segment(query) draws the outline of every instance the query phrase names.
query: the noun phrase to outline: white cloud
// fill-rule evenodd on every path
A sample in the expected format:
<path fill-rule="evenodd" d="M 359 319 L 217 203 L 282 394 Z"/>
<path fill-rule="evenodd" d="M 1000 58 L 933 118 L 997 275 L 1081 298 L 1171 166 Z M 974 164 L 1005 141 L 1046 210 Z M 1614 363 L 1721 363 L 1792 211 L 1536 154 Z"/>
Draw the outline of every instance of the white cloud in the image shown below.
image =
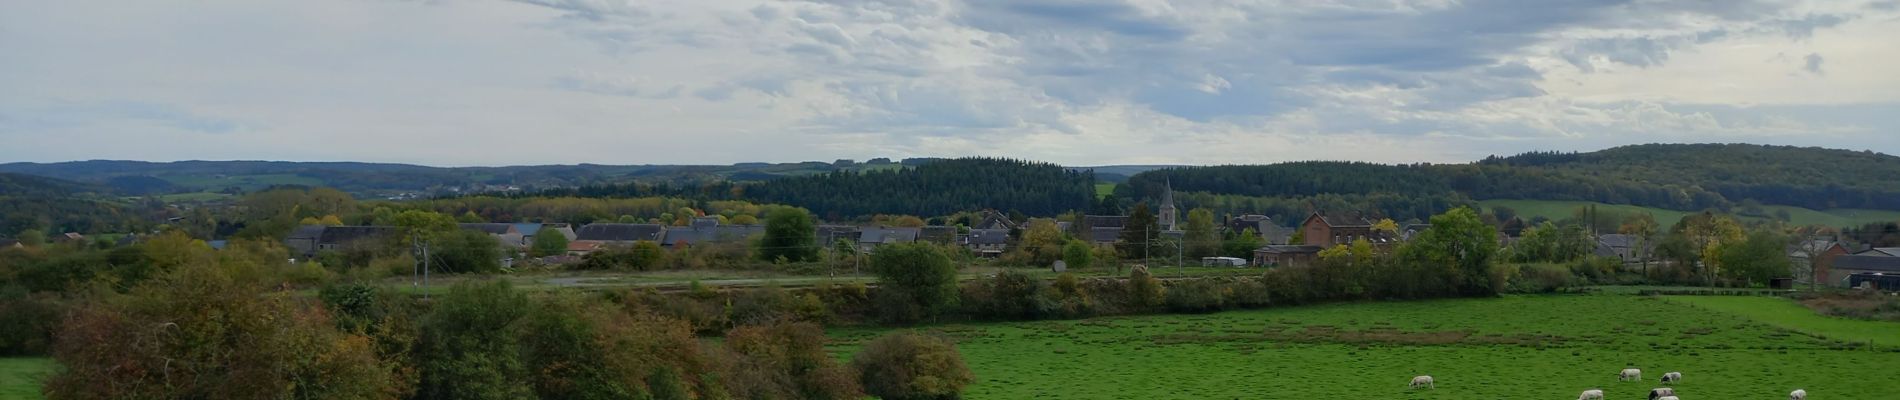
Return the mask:
<path fill-rule="evenodd" d="M 93 158 L 168 159 L 341 159 L 457 165 L 540 163 L 713 163 L 919 156 L 1001 155 L 1075 164 L 1267 162 L 1310 158 L 1388 161 L 1457 161 L 1526 150 L 1591 148 L 1650 141 L 1745 141 L 1900 150 L 1893 110 L 1900 109 L 1900 55 L 1890 37 L 1900 37 L 1900 8 L 1878 2 L 1804 1 L 1673 2 L 1468 0 L 1464 1 L 1020 0 L 478 0 L 451 2 L 344 1 L 280 3 L 215 0 L 201 3 L 99 7 L 67 2 L 23 2 L 0 16 L 0 85 L 0 138 L 19 145 L 0 148 L 0 159 L 44 161 Z"/>

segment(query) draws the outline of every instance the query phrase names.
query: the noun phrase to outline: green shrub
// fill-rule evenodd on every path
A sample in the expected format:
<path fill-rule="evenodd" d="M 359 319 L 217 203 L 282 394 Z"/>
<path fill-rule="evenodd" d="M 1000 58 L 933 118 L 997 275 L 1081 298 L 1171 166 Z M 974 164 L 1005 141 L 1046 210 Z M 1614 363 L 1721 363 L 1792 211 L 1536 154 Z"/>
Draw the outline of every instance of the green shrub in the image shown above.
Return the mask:
<path fill-rule="evenodd" d="M 869 342 L 853 359 L 852 363 L 867 394 L 886 400 L 923 400 L 958 399 L 963 388 L 973 381 L 974 377 L 953 344 L 947 340 L 906 331 L 900 331 Z"/>
<path fill-rule="evenodd" d="M 1166 289 L 1165 302 L 1166 306 L 1170 311 L 1188 313 L 1199 313 L 1219 311 L 1226 306 L 1226 299 L 1229 294 L 1230 289 L 1224 285 L 1219 284 L 1210 279 L 1195 279 L 1181 282 Z"/>

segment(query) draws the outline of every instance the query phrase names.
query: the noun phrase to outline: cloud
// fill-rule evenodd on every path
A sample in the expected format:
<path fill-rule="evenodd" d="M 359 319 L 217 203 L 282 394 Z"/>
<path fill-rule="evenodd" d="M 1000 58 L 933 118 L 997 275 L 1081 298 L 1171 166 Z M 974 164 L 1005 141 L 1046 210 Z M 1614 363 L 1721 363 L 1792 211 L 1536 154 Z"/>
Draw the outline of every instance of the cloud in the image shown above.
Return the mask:
<path fill-rule="evenodd" d="M 1900 152 L 1900 140 L 1879 138 L 1900 124 L 1871 109 L 1900 103 L 1899 78 L 1880 67 L 1900 63 L 1882 40 L 1900 35 L 1900 8 L 1887 1 L 1756 0 L 1713 2 L 1594 0 L 1197 1 L 1117 0 L 513 0 L 502 2 L 311 2 L 291 4 L 209 0 L 187 6 L 133 5 L 104 9 L 61 2 L 22 3 L 0 17 L 0 53 L 12 55 L 0 70 L 0 136 L 12 141 L 32 135 L 66 135 L 128 145 L 107 150 L 74 147 L 53 151 L 0 149 L 0 158 L 251 158 L 247 154 L 444 163 L 714 163 L 898 156 L 1001 155 L 1082 164 L 1129 162 L 1262 162 L 1312 157 L 1382 161 L 1451 161 L 1535 149 L 1584 149 L 1631 142 L 1737 140 L 1798 144 L 1865 143 Z M 639 151 L 652 148 L 700 148 L 693 154 Z M 519 132 L 535 132 L 552 140 L 523 142 Z M 376 23 L 343 27 L 332 22 L 366 18 Z M 425 145 L 444 149 L 423 155 L 402 150 Z M 488 152 L 496 143 L 509 143 L 506 154 Z M 324 143 L 383 143 L 378 146 L 333 146 Z"/>

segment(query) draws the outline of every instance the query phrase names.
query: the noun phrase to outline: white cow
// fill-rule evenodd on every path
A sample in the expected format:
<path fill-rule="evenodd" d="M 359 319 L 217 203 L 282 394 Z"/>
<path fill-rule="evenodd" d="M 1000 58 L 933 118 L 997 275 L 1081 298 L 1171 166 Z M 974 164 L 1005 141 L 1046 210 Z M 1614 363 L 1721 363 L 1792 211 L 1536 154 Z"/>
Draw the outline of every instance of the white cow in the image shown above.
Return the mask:
<path fill-rule="evenodd" d="M 1682 374 L 1679 372 L 1669 372 L 1662 375 L 1661 382 L 1665 384 L 1671 384 L 1678 383 L 1682 378 Z"/>
<path fill-rule="evenodd" d="M 1807 392 L 1802 389 L 1797 389 L 1790 393 L 1789 398 L 1791 400 L 1805 400 L 1807 396 Z"/>
<path fill-rule="evenodd" d="M 1618 375 L 1619 381 L 1637 381 L 1641 379 L 1641 370 L 1634 368 L 1627 368 L 1620 371 Z"/>
<path fill-rule="evenodd" d="M 1417 376 L 1412 379 L 1408 387 L 1412 389 L 1427 388 L 1435 389 L 1435 385 L 1433 377 L 1429 376 Z"/>
<path fill-rule="evenodd" d="M 1675 396 L 1675 393 L 1672 388 L 1656 388 L 1651 391 L 1648 396 L 1648 400 L 1658 400 L 1661 398 L 1671 396 Z"/>
<path fill-rule="evenodd" d="M 1599 389 L 1591 389 L 1582 392 L 1577 400 L 1604 400 L 1604 392 Z"/>
<path fill-rule="evenodd" d="M 1675 396 L 1666 396 L 1658 399 L 1656 400 L 1679 400 L 1679 398 Z"/>

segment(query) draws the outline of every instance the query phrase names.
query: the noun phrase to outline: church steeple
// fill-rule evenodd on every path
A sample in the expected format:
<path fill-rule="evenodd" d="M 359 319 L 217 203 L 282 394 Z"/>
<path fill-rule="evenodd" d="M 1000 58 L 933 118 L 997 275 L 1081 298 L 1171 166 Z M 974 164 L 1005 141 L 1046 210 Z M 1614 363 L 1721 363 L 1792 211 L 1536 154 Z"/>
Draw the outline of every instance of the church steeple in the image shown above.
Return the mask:
<path fill-rule="evenodd" d="M 1172 195 L 1171 180 L 1164 180 L 1164 191 L 1159 209 L 1158 221 L 1163 231 L 1173 231 L 1177 230 L 1177 211 Z"/>

